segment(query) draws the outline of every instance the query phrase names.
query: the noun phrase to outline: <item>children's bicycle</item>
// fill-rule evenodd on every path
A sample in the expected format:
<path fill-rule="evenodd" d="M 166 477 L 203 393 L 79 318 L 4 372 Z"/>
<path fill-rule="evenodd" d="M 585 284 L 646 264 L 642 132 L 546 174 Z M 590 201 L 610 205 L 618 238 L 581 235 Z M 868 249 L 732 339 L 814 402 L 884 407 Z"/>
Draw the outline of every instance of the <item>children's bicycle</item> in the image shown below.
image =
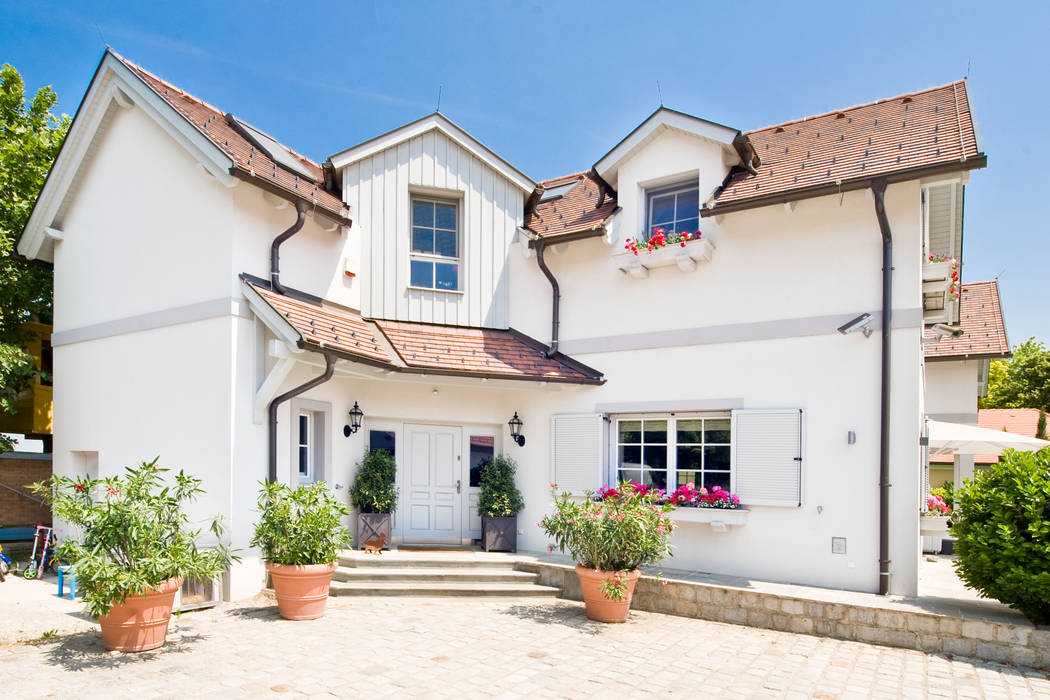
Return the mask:
<path fill-rule="evenodd" d="M 0 582 L 4 582 L 6 579 L 6 575 L 11 571 L 11 563 L 9 557 L 3 553 L 3 546 L 0 544 Z"/>
<path fill-rule="evenodd" d="M 55 539 L 53 528 L 39 525 L 36 528 L 32 553 L 23 573 L 23 577 L 28 580 L 43 576 L 48 571 L 54 572 L 54 566 L 53 555 Z M 39 558 L 37 554 L 39 548 Z"/>

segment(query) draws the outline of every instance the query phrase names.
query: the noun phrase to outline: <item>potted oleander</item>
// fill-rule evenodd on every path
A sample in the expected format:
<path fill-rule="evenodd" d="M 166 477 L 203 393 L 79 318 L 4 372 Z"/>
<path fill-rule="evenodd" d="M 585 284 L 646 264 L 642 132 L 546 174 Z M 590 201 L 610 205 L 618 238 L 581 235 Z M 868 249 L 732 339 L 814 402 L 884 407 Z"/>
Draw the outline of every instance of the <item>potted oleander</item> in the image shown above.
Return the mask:
<path fill-rule="evenodd" d="M 551 484 L 555 510 L 543 518 L 539 525 L 553 541 L 553 547 L 570 554 L 577 563 L 576 572 L 580 581 L 587 615 L 591 619 L 603 622 L 623 622 L 627 619 L 635 585 L 641 574 L 639 567 L 655 563 L 671 555 L 669 540 L 676 524 L 667 515 L 675 508 L 667 502 L 662 491 L 630 482 L 624 482 L 596 496 L 589 491 L 583 500 L 567 492 L 557 493 L 556 484 Z"/>
<path fill-rule="evenodd" d="M 277 601 L 280 616 L 292 620 L 316 619 L 324 615 L 332 577 L 340 551 L 349 545 L 351 539 L 341 520 L 350 512 L 328 488 L 325 482 L 317 482 L 292 489 L 283 483 L 263 482 L 259 491 L 258 506 L 261 515 L 250 544 L 262 549 Z"/>
<path fill-rule="evenodd" d="M 69 525 L 77 535 L 62 539 L 56 551 L 62 561 L 75 567 L 77 585 L 91 614 L 98 618 L 105 647 L 111 650 L 128 652 L 152 650 L 164 645 L 175 595 L 185 579 L 212 580 L 223 574 L 237 557 L 223 544 L 205 549 L 196 546 L 202 531 L 192 528 L 185 507 L 203 493 L 200 479 L 180 471 L 170 481 L 165 477 L 169 470 L 158 466 L 158 458 L 127 469 L 123 475 L 98 479 L 56 476 L 32 486 L 33 490 L 51 505 L 54 516 Z M 222 520 L 216 516 L 209 525 L 214 538 L 222 540 Z"/>
<path fill-rule="evenodd" d="M 483 464 L 480 477 L 480 489 L 478 509 L 482 519 L 482 545 L 486 551 L 517 551 L 517 515 L 524 507 L 522 496 L 515 484 L 514 477 L 517 466 L 513 459 L 501 454 Z"/>
<path fill-rule="evenodd" d="M 385 450 L 369 450 L 359 464 L 350 491 L 351 504 L 357 512 L 358 534 L 358 543 L 362 548 L 377 549 L 387 548 L 391 540 L 392 524 L 392 514 L 396 508 L 399 491 L 395 485 L 396 463 L 392 454 Z"/>

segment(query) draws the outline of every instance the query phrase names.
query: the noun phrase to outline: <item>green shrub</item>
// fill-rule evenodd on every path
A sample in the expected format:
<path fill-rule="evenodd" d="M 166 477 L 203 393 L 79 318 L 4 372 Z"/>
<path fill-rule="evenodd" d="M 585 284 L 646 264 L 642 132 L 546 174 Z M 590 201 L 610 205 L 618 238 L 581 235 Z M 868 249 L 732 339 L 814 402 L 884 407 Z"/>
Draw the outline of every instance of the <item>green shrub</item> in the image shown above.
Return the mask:
<path fill-rule="evenodd" d="M 513 459 L 500 454 L 482 466 L 478 509 L 481 516 L 496 517 L 506 517 L 513 516 L 524 508 L 524 503 L 520 492 L 513 481 L 517 466 Z"/>
<path fill-rule="evenodd" d="M 954 510 L 955 506 L 954 503 L 955 495 L 953 482 L 947 481 L 941 486 L 930 490 L 930 495 L 941 497 L 947 507 Z"/>
<path fill-rule="evenodd" d="M 396 465 L 394 457 L 387 450 L 370 450 L 358 465 L 353 485 L 350 490 L 351 505 L 361 513 L 391 513 L 395 510 L 398 496 L 398 491 L 395 485 Z"/>
<path fill-rule="evenodd" d="M 955 564 L 959 577 L 983 596 L 996 599 L 1020 611 L 1036 624 L 1050 624 L 1050 449 L 1035 453 L 1006 451 L 997 463 L 976 474 L 975 479 L 954 492 L 955 509 L 951 521 L 951 532 L 958 540 L 954 548 L 958 558 Z"/>
<path fill-rule="evenodd" d="M 352 539 L 339 519 L 349 513 L 348 508 L 337 500 L 324 482 L 317 482 L 292 489 L 285 484 L 262 482 L 258 502 L 261 515 L 250 545 L 261 547 L 266 560 L 272 564 L 292 565 L 329 564 L 336 561 L 339 551 L 346 548 Z"/>
<path fill-rule="evenodd" d="M 208 580 L 218 577 L 237 559 L 225 545 L 199 551 L 196 542 L 202 531 L 190 529 L 190 521 L 182 506 L 203 493 L 200 479 L 178 471 L 172 484 L 165 484 L 163 476 L 168 470 L 157 466 L 158 458 L 134 468 L 127 466 L 125 475 L 97 479 L 54 476 L 49 480 L 32 485 L 33 490 L 52 506 L 54 516 L 81 531 L 82 539 L 67 538 L 57 545 L 57 554 L 61 560 L 76 567 L 77 584 L 91 613 L 97 616 L 107 615 L 113 604 L 123 603 L 127 597 L 141 594 L 174 577 Z M 221 518 L 211 520 L 210 529 L 217 539 L 222 533 Z"/>

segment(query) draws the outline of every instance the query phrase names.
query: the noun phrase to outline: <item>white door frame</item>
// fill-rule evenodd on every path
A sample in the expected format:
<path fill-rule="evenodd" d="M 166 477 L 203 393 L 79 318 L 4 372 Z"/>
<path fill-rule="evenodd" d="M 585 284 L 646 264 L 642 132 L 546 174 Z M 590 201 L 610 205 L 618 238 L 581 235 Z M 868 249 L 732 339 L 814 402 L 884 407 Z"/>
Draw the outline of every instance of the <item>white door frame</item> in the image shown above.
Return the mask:
<path fill-rule="evenodd" d="M 405 422 L 403 429 L 405 448 L 401 451 L 405 456 L 405 464 L 408 465 L 408 452 L 410 448 L 408 437 L 413 430 L 427 432 L 433 437 L 441 432 L 452 432 L 453 461 L 449 484 L 440 490 L 455 488 L 457 490 L 450 494 L 454 512 L 448 534 L 441 536 L 428 537 L 410 533 L 410 514 L 402 508 L 402 530 L 403 540 L 411 539 L 423 543 L 448 543 L 461 544 L 463 540 L 464 522 L 463 494 L 464 490 L 464 464 L 462 448 L 462 426 L 453 424 L 423 423 Z M 403 478 L 404 488 L 399 499 L 407 506 L 410 498 L 411 485 L 407 478 L 408 468 Z M 431 456 L 433 458 L 435 446 L 430 442 Z M 427 487 L 432 493 L 437 487 L 432 484 Z"/>
<path fill-rule="evenodd" d="M 480 539 L 480 516 L 475 520 L 480 489 L 470 487 L 470 437 L 475 436 L 494 437 L 493 456 L 501 454 L 502 425 L 466 424 L 461 427 L 463 432 L 462 461 L 463 496 L 462 511 L 462 538 L 464 543 L 468 544 L 474 539 Z"/>

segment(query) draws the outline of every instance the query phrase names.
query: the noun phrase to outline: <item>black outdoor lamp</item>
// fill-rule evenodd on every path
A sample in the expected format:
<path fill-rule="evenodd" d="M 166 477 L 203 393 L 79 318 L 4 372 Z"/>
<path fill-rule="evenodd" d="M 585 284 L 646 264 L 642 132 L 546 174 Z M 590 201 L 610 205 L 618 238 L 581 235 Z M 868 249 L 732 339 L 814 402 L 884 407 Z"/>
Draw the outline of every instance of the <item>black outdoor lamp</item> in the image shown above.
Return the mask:
<path fill-rule="evenodd" d="M 512 440 L 514 440 L 519 446 L 524 446 L 525 442 L 525 436 L 521 434 L 521 430 L 523 423 L 515 411 L 513 418 L 507 423 L 510 427 Z"/>
<path fill-rule="evenodd" d="M 361 427 L 362 419 L 364 415 L 357 402 L 355 401 L 353 408 L 349 411 L 350 421 L 350 425 L 344 425 L 344 436 L 348 437 L 352 434 L 356 433 Z"/>

